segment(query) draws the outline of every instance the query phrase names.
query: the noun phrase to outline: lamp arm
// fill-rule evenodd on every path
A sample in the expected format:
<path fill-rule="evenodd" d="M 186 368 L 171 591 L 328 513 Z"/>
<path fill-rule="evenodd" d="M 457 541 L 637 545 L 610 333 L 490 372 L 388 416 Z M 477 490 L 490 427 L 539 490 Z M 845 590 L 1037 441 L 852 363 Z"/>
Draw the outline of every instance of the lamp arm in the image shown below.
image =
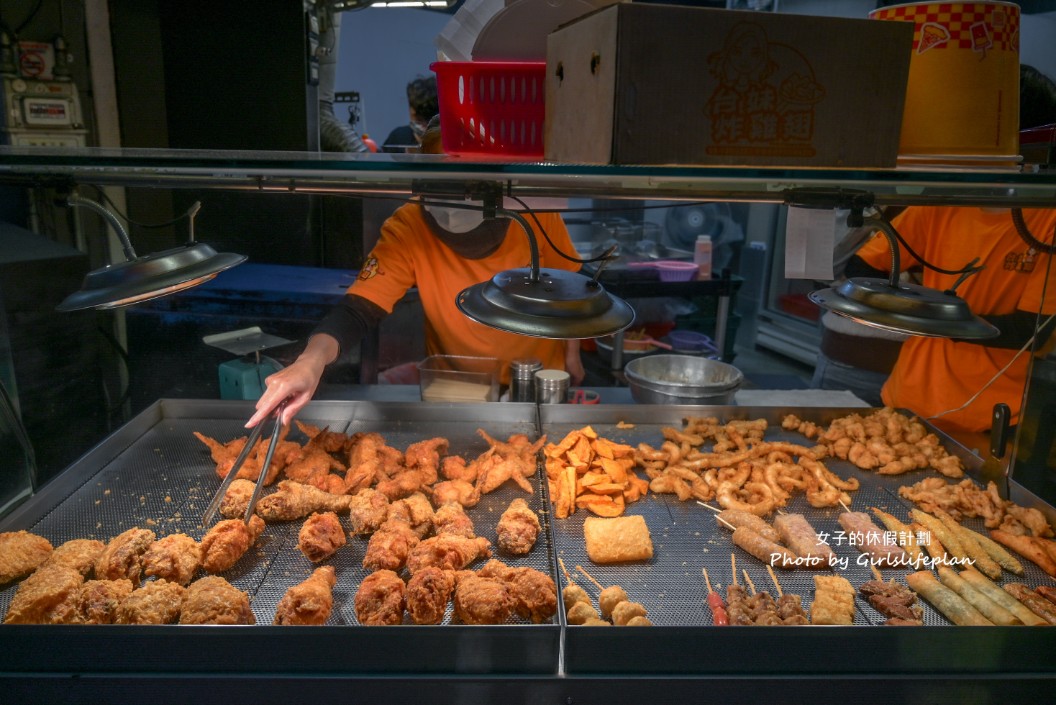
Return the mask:
<path fill-rule="evenodd" d="M 866 226 L 872 226 L 879 230 L 887 239 L 889 243 L 892 255 L 892 262 L 891 271 L 889 277 L 889 285 L 894 288 L 898 286 L 898 280 L 901 272 L 900 265 L 900 255 L 898 241 L 893 226 L 881 217 L 869 216 L 864 218 L 863 224 Z"/>
<path fill-rule="evenodd" d="M 535 235 L 526 219 L 518 212 L 502 208 L 497 208 L 496 214 L 511 218 L 517 222 L 525 232 L 529 243 L 531 264 L 530 266 L 531 270 L 530 279 L 533 282 L 538 282 L 540 278 L 540 257 L 538 245 Z"/>
<path fill-rule="evenodd" d="M 115 215 L 98 203 L 76 195 L 67 196 L 66 204 L 71 207 L 84 207 L 95 212 L 105 219 L 114 230 L 121 242 L 124 255 L 128 261 L 135 261 L 137 257 L 125 228 Z"/>

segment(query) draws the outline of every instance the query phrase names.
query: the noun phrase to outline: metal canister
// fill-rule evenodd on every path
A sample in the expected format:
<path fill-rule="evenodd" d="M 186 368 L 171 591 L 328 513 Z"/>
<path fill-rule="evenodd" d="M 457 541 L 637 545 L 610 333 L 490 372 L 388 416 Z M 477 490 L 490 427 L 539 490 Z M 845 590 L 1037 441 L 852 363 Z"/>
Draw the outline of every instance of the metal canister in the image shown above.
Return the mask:
<path fill-rule="evenodd" d="M 535 373 L 543 368 L 540 360 L 533 358 L 523 358 L 512 361 L 510 367 L 510 401 L 519 402 L 534 402 L 536 399 L 534 383 Z"/>
<path fill-rule="evenodd" d="M 571 379 L 569 373 L 563 370 L 545 369 L 535 373 L 535 395 L 537 403 L 543 404 L 566 403 Z"/>

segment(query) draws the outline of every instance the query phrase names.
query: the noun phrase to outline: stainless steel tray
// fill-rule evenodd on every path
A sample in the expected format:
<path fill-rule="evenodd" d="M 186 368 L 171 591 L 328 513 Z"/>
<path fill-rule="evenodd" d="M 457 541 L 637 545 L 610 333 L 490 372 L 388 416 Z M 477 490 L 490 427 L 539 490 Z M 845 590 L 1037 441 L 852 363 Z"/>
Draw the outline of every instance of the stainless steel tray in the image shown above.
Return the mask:
<path fill-rule="evenodd" d="M 954 627 L 924 602 L 925 628 L 876 628 L 885 619 L 860 599 L 854 627 L 712 627 L 701 568 L 706 567 L 713 584 L 723 595 L 731 574 L 731 553 L 736 555 L 739 583 L 746 584 L 741 571 L 746 569 L 757 589 L 777 593 L 763 564 L 732 544 L 729 531 L 719 527 L 712 512 L 693 501 L 681 502 L 675 496 L 652 494 L 628 507 L 627 513 L 643 515 L 650 529 L 656 555 L 649 563 L 602 566 L 589 562 L 583 540 L 584 511 L 553 521 L 555 550 L 575 579 L 596 599 L 598 590 L 573 569 L 580 564 L 604 586 L 619 585 L 646 607 L 655 628 L 598 628 L 566 626 L 563 666 L 569 674 L 607 673 L 724 674 L 745 673 L 873 673 L 988 672 L 994 669 L 1051 671 L 1046 653 L 1056 642 L 1056 629 Z M 824 425 L 849 413 L 868 413 L 869 409 L 607 405 L 584 407 L 561 405 L 540 407 L 542 428 L 555 443 L 571 430 L 590 424 L 601 436 L 632 445 L 644 442 L 659 448 L 662 426 L 681 427 L 686 416 L 716 416 L 723 420 L 765 418 L 770 423 L 766 438 L 811 445 L 802 435 L 780 430 L 780 420 L 789 412 Z M 911 504 L 897 495 L 897 488 L 926 476 L 920 471 L 899 476 L 883 476 L 859 470 L 847 461 L 826 461 L 827 466 L 842 477 L 858 477 L 862 486 L 852 494 L 851 508 L 862 512 L 875 505 L 906 521 Z M 798 494 L 785 510 L 804 514 L 818 531 L 841 531 L 836 519 L 842 508 L 814 509 Z M 783 591 L 801 595 L 806 608 L 814 598 L 813 571 L 776 570 Z M 856 565 L 857 548 L 832 544 L 833 550 L 849 563 L 840 573 L 856 586 L 874 577 L 867 565 Z M 982 460 L 940 433 L 948 450 L 961 457 L 970 474 L 980 469 Z M 1054 581 L 1025 560 L 1027 574 L 1020 581 L 1034 586 Z M 910 570 L 883 570 L 884 579 L 904 577 Z M 981 519 L 966 521 L 972 528 L 983 529 Z M 634 428 L 617 428 L 622 420 Z"/>
<path fill-rule="evenodd" d="M 269 524 L 255 547 L 223 577 L 249 594 L 258 626 L 229 628 L 173 626 L 131 627 L 0 626 L 0 646 L 19 644 L 18 648 L 3 649 L 8 668 L 39 670 L 210 671 L 231 667 L 230 653 L 258 649 L 267 656 L 238 660 L 249 670 L 282 670 L 294 673 L 336 670 L 347 673 L 413 671 L 441 673 L 553 673 L 557 672 L 560 629 L 556 616 L 549 624 L 510 624 L 483 628 L 450 623 L 451 608 L 442 626 L 361 627 L 354 618 L 353 597 L 367 571 L 360 566 L 367 539 L 354 536 L 328 563 L 336 568 L 335 610 L 327 626 L 310 628 L 272 627 L 275 607 L 288 587 L 304 580 L 315 566 L 296 549 L 300 521 Z M 54 545 L 76 537 L 105 540 L 133 526 L 150 528 L 160 536 L 181 531 L 200 539 L 202 513 L 220 483 L 206 447 L 192 435 L 195 430 L 224 441 L 246 434 L 243 425 L 253 406 L 247 402 L 179 401 L 163 400 L 149 408 L 62 474 L 0 524 L 0 530 L 26 529 L 47 537 Z M 425 438 L 444 436 L 450 440 L 449 453 L 473 458 L 489 446 L 475 431 L 480 427 L 499 439 L 516 432 L 537 436 L 536 406 L 515 404 L 377 404 L 366 402 L 312 402 L 298 419 L 340 432 L 378 431 L 398 449 Z M 515 496 L 526 497 L 545 523 L 549 518 L 542 475 L 536 475 L 536 492 L 530 497 L 511 483 L 488 495 L 467 512 L 474 520 L 477 533 L 495 543 L 497 518 Z M 555 567 L 548 525 L 544 527 L 534 550 L 523 558 L 494 554 L 509 564 L 531 566 L 553 576 Z M 0 590 L 0 614 L 6 611 L 17 585 Z M 98 661 L 103 642 L 119 641 L 122 647 L 108 650 L 105 664 Z M 63 644 L 63 650 L 28 648 L 35 644 Z M 295 429 L 290 439 L 306 440 Z"/>

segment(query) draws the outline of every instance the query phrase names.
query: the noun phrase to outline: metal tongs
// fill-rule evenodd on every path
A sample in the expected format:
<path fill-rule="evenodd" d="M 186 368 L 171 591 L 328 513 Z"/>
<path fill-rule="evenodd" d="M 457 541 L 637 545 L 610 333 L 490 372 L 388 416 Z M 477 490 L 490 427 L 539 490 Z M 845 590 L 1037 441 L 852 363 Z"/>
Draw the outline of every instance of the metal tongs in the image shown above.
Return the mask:
<path fill-rule="evenodd" d="M 261 435 L 265 422 L 261 421 L 252 431 L 244 446 L 203 515 L 203 527 L 211 524 L 222 501 L 226 495 L 228 489 L 252 451 Z M 254 512 L 256 504 L 265 481 L 274 453 L 279 442 L 282 427 L 281 418 L 286 405 L 284 400 L 278 407 L 269 445 L 258 477 L 244 516 L 244 522 L 248 524 Z"/>

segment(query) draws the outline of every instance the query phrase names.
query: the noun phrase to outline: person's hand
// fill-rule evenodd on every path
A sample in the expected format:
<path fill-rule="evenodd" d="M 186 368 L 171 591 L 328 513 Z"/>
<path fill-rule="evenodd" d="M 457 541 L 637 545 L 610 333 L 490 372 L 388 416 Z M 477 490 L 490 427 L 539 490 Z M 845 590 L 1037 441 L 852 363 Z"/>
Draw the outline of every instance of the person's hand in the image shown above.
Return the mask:
<path fill-rule="evenodd" d="M 585 370 L 582 361 L 580 351 L 580 340 L 570 340 L 566 341 L 565 354 L 565 366 L 566 370 L 570 375 L 570 386 L 577 386 L 581 384 L 585 377 Z"/>
<path fill-rule="evenodd" d="M 326 365 L 337 357 L 337 343 L 332 337 L 325 335 L 313 336 L 303 353 L 289 366 L 265 378 L 266 389 L 256 404 L 256 411 L 246 424 L 246 428 L 252 428 L 275 412 L 281 402 L 286 401 L 286 406 L 279 421 L 283 425 L 290 423 L 299 411 L 310 401 L 318 386 Z"/>

